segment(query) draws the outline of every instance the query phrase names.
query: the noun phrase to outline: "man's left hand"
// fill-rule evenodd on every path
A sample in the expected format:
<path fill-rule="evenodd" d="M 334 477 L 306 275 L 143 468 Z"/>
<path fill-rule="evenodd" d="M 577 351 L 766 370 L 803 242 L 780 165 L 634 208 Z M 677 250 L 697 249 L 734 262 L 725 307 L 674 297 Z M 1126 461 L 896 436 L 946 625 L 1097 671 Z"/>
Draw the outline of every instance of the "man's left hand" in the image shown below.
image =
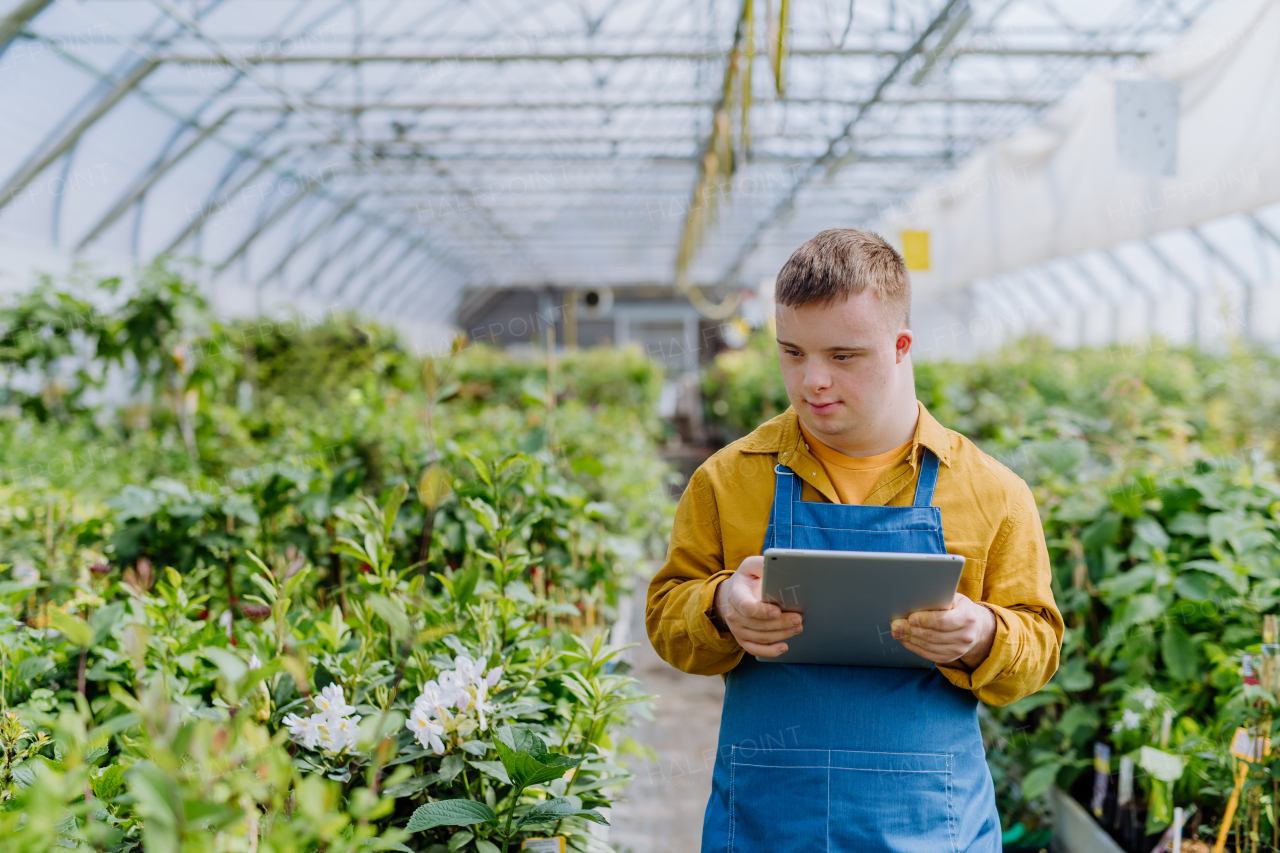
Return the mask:
<path fill-rule="evenodd" d="M 957 592 L 949 610 L 917 611 L 909 614 L 907 618 L 895 620 L 891 626 L 892 635 L 909 650 L 935 663 L 947 663 L 960 659 L 973 670 L 988 657 L 995 636 L 996 622 L 994 612 Z"/>

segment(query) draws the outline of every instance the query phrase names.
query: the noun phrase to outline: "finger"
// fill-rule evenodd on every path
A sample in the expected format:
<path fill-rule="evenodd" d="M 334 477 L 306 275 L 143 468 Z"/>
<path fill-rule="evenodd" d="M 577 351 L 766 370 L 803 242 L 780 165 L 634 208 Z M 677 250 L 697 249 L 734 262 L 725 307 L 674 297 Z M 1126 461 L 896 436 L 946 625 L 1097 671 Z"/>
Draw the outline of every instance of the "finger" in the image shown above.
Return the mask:
<path fill-rule="evenodd" d="M 946 631 L 952 631 L 960 629 L 972 621 L 972 615 L 968 610 L 955 609 L 942 611 L 918 611 L 909 615 L 906 622 L 913 628 L 918 628 Z"/>
<path fill-rule="evenodd" d="M 899 619 L 891 623 L 891 633 L 894 638 L 900 640 L 907 638 L 935 638 L 952 635 L 964 629 L 968 624 L 960 624 L 956 625 L 946 624 L 940 627 L 929 627 L 916 623 L 911 623 L 914 616 L 907 619 Z"/>
<path fill-rule="evenodd" d="M 909 640 L 914 643 L 932 647 L 969 646 L 974 642 L 975 637 L 965 630 L 949 631 L 941 631 L 917 627 L 909 627 L 903 632 L 902 641 Z"/>
<path fill-rule="evenodd" d="M 901 642 L 906 649 L 922 657 L 935 663 L 948 663 L 958 659 L 960 655 L 949 650 L 937 650 L 916 645 L 906 640 Z"/>
<path fill-rule="evenodd" d="M 740 613 L 735 613 L 731 622 L 755 630 L 766 631 L 787 629 L 792 628 L 799 629 L 803 623 L 802 614 L 790 612 L 782 612 L 775 616 L 767 618 L 759 618 Z"/>
<path fill-rule="evenodd" d="M 759 644 L 772 644 L 787 640 L 799 633 L 790 627 L 781 630 L 763 631 L 740 628 L 733 634 L 740 642 L 747 641 Z"/>
<path fill-rule="evenodd" d="M 788 646 L 784 643 L 779 643 L 766 645 L 748 641 L 740 643 L 746 652 L 755 656 L 760 657 L 771 658 L 776 657 L 784 653 L 788 650 Z"/>

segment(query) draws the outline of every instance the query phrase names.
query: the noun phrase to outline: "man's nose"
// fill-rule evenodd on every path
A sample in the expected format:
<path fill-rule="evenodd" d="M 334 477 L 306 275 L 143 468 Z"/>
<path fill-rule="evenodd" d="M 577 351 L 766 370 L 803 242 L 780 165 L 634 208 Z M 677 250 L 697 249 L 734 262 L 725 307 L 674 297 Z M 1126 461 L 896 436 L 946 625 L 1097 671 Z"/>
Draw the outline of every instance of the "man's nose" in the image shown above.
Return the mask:
<path fill-rule="evenodd" d="M 806 370 L 805 383 L 806 387 L 811 390 L 820 390 L 828 387 L 831 383 L 829 373 L 823 370 L 812 367 Z"/>

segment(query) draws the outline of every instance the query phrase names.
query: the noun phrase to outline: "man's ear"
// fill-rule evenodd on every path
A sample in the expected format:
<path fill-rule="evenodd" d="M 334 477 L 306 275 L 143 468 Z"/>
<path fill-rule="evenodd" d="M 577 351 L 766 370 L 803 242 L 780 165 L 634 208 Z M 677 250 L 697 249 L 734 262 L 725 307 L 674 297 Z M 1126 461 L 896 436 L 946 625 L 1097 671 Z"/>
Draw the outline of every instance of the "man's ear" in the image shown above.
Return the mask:
<path fill-rule="evenodd" d="M 909 356 L 913 341 L 913 333 L 908 329 L 902 329 L 897 333 L 896 344 L 896 363 L 902 363 Z"/>

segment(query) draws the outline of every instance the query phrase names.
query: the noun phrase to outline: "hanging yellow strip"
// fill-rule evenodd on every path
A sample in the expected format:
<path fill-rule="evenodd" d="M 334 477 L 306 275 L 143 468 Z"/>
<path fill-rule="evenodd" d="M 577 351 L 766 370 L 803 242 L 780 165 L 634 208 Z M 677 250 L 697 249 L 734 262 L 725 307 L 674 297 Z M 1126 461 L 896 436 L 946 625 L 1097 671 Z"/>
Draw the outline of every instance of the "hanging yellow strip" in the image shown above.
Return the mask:
<path fill-rule="evenodd" d="M 929 231 L 903 230 L 902 235 L 903 256 L 907 270 L 916 271 L 926 271 L 930 269 L 929 239 Z"/>

